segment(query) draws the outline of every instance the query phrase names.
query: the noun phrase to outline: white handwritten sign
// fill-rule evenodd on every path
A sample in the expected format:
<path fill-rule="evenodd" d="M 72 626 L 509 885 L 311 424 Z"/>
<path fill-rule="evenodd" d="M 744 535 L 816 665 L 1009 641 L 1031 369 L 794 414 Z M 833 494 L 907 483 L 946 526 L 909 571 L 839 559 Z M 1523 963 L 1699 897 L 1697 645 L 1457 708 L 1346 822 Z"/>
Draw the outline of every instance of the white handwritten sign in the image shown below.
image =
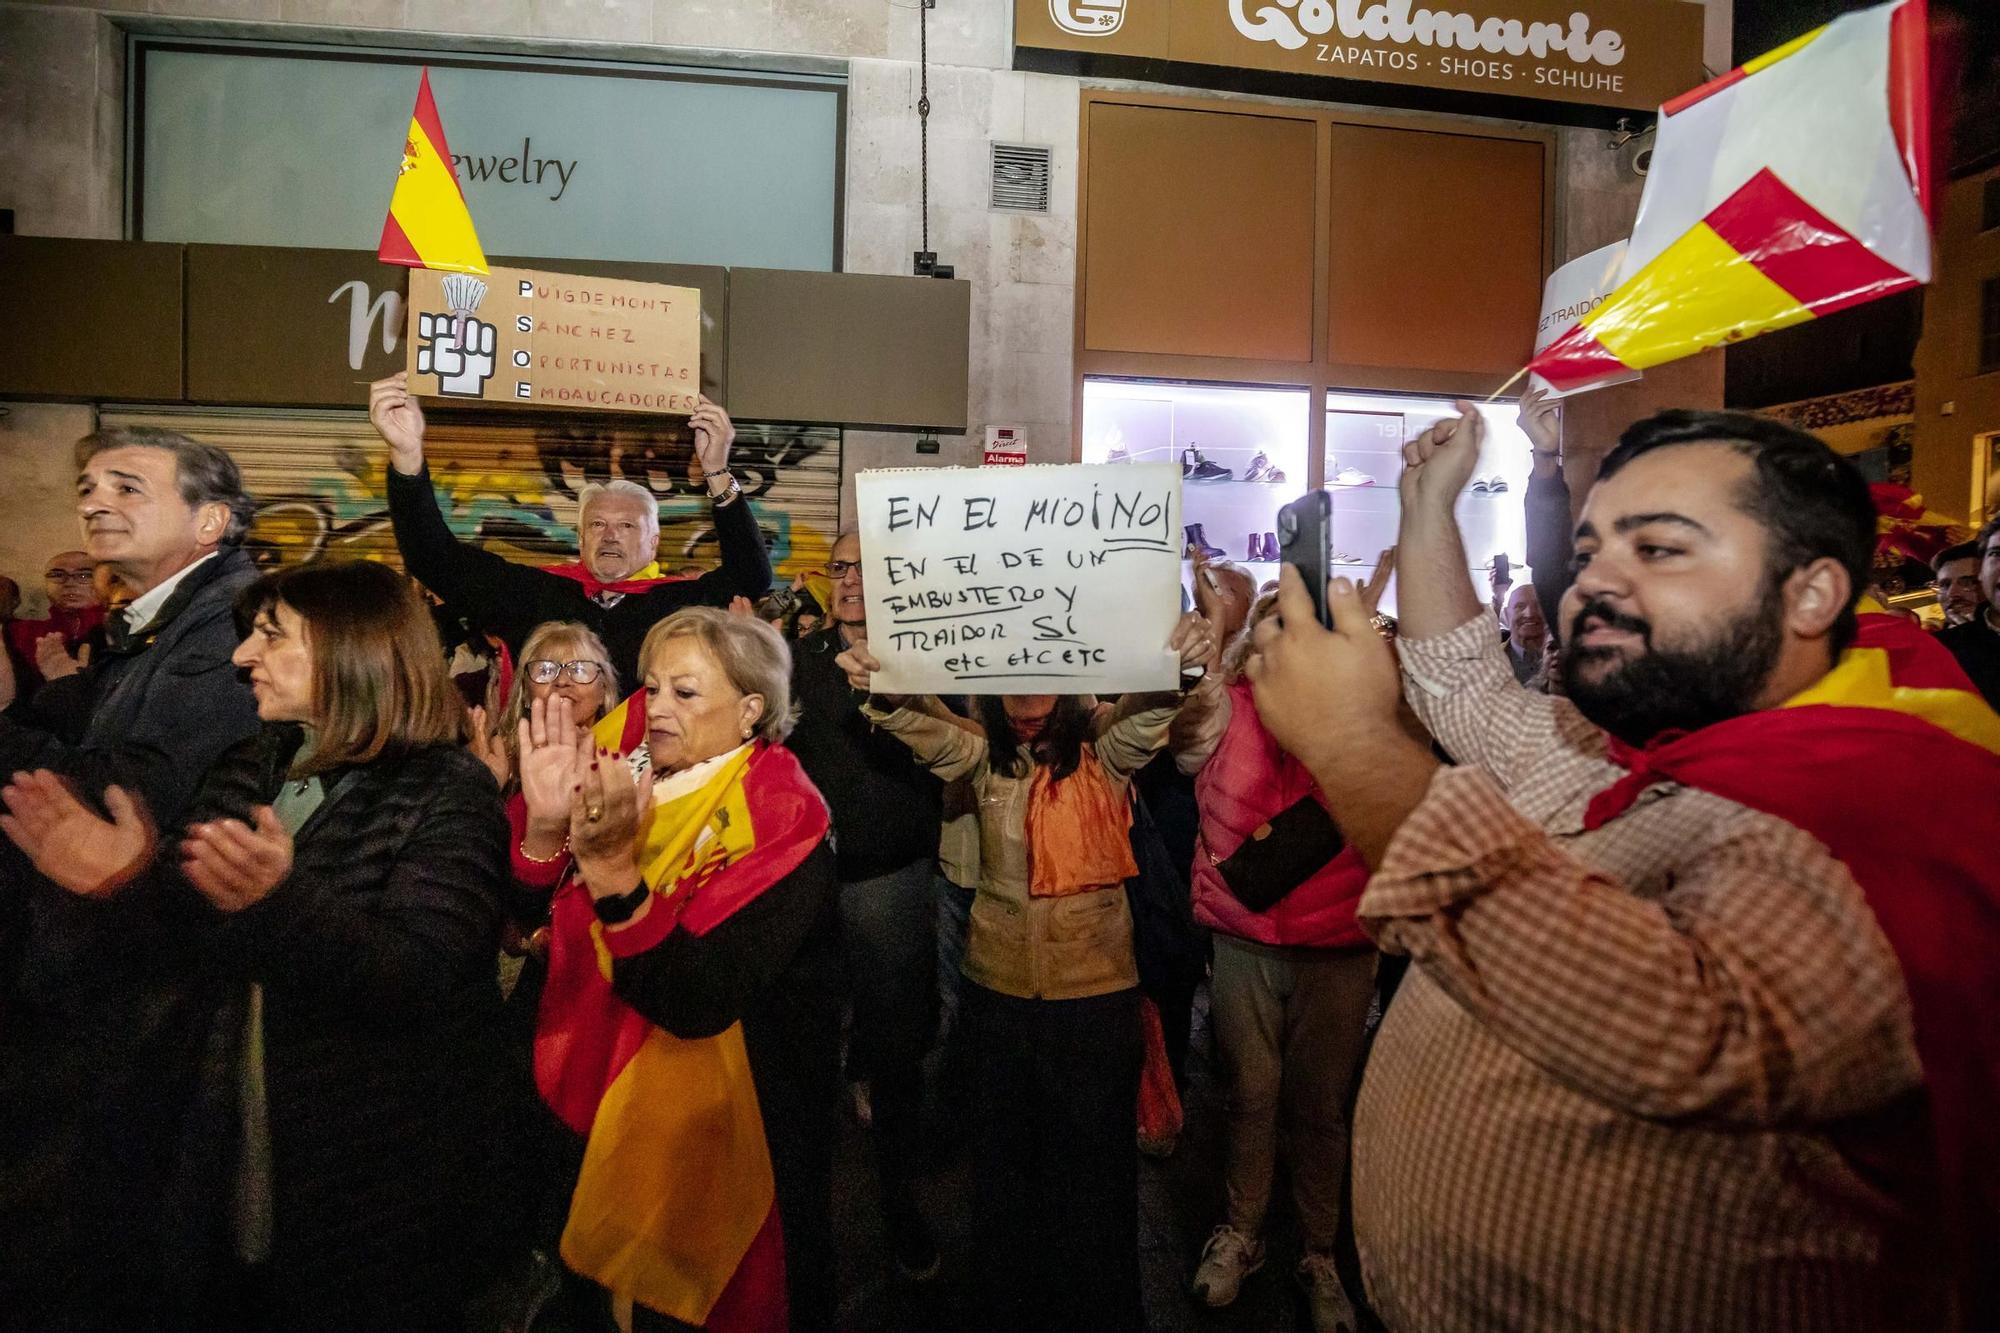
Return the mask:
<path fill-rule="evenodd" d="M 1107 694 L 1175 687 L 1178 660 L 1165 646 L 1180 612 L 1181 472 L 1173 463 L 867 471 L 856 477 L 870 650 L 883 666 L 872 683 L 882 693 L 1019 694 Z"/>
<path fill-rule="evenodd" d="M 1551 274 L 1545 284 L 1542 312 L 1537 330 L 1534 350 L 1538 353 L 1603 303 L 1617 285 L 1628 242 L 1621 240 L 1572 260 Z M 1637 370 L 1621 370 L 1588 384 L 1565 391 L 1555 389 L 1538 375 L 1530 376 L 1533 383 L 1557 397 L 1639 379 L 1642 375 Z"/>

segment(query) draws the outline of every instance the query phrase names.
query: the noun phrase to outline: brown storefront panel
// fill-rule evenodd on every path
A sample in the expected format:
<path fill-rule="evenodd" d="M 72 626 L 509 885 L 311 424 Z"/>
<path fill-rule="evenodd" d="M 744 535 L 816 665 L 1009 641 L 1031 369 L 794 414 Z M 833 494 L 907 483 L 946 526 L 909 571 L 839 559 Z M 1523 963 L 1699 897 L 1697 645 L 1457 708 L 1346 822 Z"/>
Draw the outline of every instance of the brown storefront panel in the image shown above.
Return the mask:
<path fill-rule="evenodd" d="M 859 427 L 965 429 L 968 420 L 970 285 L 966 280 L 739 268 L 730 270 L 729 359 L 733 413 L 749 419 L 838 422 Z"/>
<path fill-rule="evenodd" d="M 660 562 L 669 570 L 686 563 L 712 567 L 718 558 L 709 502 L 687 475 L 692 451 L 684 433 L 643 419 L 514 413 L 494 419 L 457 420 L 434 413 L 426 452 L 445 518 L 456 534 L 519 562 L 546 565 L 576 558 L 576 496 L 582 484 L 622 477 L 647 485 L 660 499 Z M 368 558 L 399 564 L 384 490 L 388 451 L 361 414 L 353 412 L 151 411 L 105 410 L 103 425 L 161 425 L 229 450 L 259 508 L 249 544 L 261 563 L 276 566 L 318 558 Z M 771 547 L 773 563 L 785 576 L 824 564 L 838 530 L 841 471 L 841 432 L 829 427 L 741 425 L 730 465 L 747 492 Z"/>
<path fill-rule="evenodd" d="M 1329 300 L 1329 361 L 1334 364 L 1511 374 L 1530 357 L 1544 274 L 1545 148 L 1538 142 L 1335 123 L 1331 127 Z"/>
<path fill-rule="evenodd" d="M 0 237 L 0 322 L 9 332 L 0 342 L 0 394 L 54 398 L 120 397 L 179 398 L 182 391 L 182 246 L 167 244 L 107 243 L 88 240 L 33 237 Z"/>
<path fill-rule="evenodd" d="M 1161 107 L 1097 104 L 1089 116 L 1083 343 L 1085 349 L 1305 363 L 1312 361 L 1316 126 L 1311 119 Z"/>
<path fill-rule="evenodd" d="M 195 402 L 328 406 L 366 403 L 368 382 L 404 368 L 406 269 L 381 264 L 368 252 L 301 248 L 198 245 L 187 245 L 187 397 Z M 705 391 L 720 397 L 725 389 L 726 270 L 719 267 L 564 259 L 562 270 L 699 288 L 704 295 L 703 375 Z M 547 267 L 549 262 L 495 258 L 494 264 Z M 393 325 L 393 337 L 384 339 L 384 322 Z"/>

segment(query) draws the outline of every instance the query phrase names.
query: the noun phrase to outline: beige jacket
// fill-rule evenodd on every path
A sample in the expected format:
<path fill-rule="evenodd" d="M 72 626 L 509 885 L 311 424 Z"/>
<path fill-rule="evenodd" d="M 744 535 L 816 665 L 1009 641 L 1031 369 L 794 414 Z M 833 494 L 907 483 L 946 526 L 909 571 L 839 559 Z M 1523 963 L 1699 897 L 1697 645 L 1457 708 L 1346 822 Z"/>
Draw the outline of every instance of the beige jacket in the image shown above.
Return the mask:
<path fill-rule="evenodd" d="M 972 907 L 964 974 L 975 983 L 1009 996 L 1055 1000 L 1085 998 L 1133 987 L 1138 983 L 1130 909 L 1123 883 L 1057 898 L 1031 898 L 1026 822 L 1032 776 L 1006 777 L 988 767 L 986 739 L 918 708 L 884 712 L 864 706 L 869 717 L 909 746 L 916 758 L 945 780 L 967 779 L 978 801 L 981 873 Z M 1165 745 L 1177 705 L 1138 710 L 1111 723 L 1095 741 L 1095 752 L 1107 776 L 1123 791 L 1136 771 Z"/>

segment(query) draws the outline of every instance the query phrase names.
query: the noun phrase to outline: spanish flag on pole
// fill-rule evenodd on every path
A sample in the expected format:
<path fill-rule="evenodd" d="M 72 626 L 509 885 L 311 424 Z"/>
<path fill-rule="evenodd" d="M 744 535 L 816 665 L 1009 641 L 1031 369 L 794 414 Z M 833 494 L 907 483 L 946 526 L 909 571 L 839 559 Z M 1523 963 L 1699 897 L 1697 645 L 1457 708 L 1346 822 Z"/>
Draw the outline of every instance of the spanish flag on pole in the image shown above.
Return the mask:
<path fill-rule="evenodd" d="M 485 274 L 489 271 L 457 178 L 425 69 L 418 93 L 377 255 L 385 263 L 450 271 Z"/>
<path fill-rule="evenodd" d="M 1594 311 L 1536 355 L 1528 368 L 1565 392 L 1802 322 L 1927 282 L 1932 272 L 1928 217 L 1930 180 L 1925 0 L 1902 0 L 1846 15 L 1662 106 L 1652 164 L 1619 284 Z"/>

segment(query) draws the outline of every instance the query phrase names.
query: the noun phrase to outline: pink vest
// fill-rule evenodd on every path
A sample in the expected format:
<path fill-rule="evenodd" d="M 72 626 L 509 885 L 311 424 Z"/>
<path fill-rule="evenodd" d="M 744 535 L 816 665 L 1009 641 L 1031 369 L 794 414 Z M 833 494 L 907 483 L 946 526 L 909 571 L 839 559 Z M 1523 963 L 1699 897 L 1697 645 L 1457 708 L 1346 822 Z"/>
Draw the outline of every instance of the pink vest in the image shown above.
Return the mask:
<path fill-rule="evenodd" d="M 1279 747 L 1262 725 L 1247 681 L 1229 686 L 1233 714 L 1223 738 L 1195 781 L 1201 826 L 1192 875 L 1193 914 L 1201 924 L 1235 936 L 1270 945 L 1310 947 L 1350 947 L 1370 944 L 1356 921 L 1356 908 L 1368 879 L 1368 869 L 1353 848 L 1346 848 L 1330 863 L 1264 913 L 1251 912 L 1229 889 L 1215 863 L 1230 856 L 1259 826 L 1307 796 L 1324 801 L 1306 768 Z"/>

